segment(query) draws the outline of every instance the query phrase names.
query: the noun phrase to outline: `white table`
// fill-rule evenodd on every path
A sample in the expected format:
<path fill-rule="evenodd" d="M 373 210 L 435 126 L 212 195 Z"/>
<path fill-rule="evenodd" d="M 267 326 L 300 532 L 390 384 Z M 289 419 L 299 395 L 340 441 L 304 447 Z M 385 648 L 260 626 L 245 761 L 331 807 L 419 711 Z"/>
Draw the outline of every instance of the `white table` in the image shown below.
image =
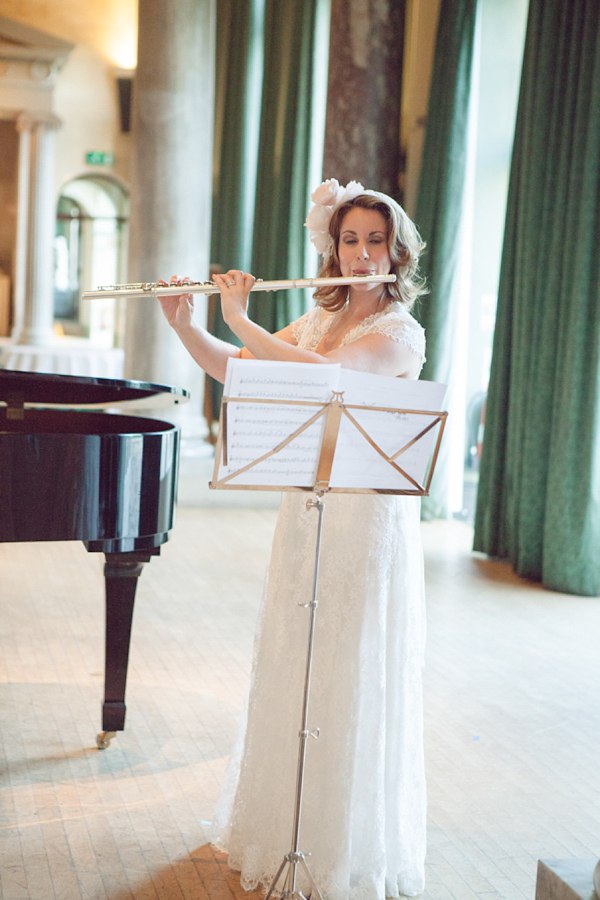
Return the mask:
<path fill-rule="evenodd" d="M 0 369 L 56 374 L 122 379 L 124 370 L 124 350 L 117 348 L 108 348 L 96 346 L 82 338 L 58 338 L 53 342 L 43 346 L 23 345 L 11 343 L 7 340 L 0 341 Z"/>

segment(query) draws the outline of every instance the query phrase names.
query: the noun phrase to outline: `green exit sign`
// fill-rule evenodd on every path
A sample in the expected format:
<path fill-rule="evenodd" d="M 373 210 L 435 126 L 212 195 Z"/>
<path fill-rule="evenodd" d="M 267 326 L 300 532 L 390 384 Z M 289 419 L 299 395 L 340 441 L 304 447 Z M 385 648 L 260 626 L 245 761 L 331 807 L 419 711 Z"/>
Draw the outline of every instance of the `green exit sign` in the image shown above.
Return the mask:
<path fill-rule="evenodd" d="M 114 165 L 114 154 L 112 153 L 95 151 L 86 153 L 86 163 L 90 165 Z"/>

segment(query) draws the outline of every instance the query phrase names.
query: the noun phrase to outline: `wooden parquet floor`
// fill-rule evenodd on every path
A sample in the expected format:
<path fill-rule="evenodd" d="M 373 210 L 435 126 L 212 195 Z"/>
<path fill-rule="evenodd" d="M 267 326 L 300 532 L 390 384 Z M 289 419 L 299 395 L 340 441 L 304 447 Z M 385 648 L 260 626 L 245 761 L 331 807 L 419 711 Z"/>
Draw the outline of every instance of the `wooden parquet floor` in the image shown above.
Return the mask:
<path fill-rule="evenodd" d="M 141 575 L 136 604 L 128 685 L 126 729 L 103 751 L 96 748 L 103 674 L 103 603 L 102 560 L 77 544 L 0 545 L 0 899 L 12 900 L 255 900 L 260 893 L 245 895 L 223 857 L 209 846 L 207 828 L 236 729 L 248 681 L 254 625 L 275 517 L 274 509 L 198 508 L 182 506 L 170 541 Z M 471 530 L 462 523 L 424 523 L 429 616 L 425 707 L 429 816 L 426 900 L 521 900 L 534 897 L 538 858 L 590 858 L 600 854 L 600 600 L 552 594 L 516 579 L 504 565 L 477 558 L 470 552 Z"/>

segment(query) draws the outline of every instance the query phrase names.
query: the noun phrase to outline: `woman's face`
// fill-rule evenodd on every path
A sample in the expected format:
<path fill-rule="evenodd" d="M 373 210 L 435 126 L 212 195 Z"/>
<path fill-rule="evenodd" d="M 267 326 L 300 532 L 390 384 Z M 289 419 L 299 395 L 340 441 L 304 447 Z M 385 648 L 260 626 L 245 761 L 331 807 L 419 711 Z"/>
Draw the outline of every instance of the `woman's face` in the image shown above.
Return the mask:
<path fill-rule="evenodd" d="M 341 276 L 388 275 L 392 266 L 389 254 L 386 221 L 382 213 L 376 210 L 354 207 L 347 212 L 342 221 L 338 248 Z"/>

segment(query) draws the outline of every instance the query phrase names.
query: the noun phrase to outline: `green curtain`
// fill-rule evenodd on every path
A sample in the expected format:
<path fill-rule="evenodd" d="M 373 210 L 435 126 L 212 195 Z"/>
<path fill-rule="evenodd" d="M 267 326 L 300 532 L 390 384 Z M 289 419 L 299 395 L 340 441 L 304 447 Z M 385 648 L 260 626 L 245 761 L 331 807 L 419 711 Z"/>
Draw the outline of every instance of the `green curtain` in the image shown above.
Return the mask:
<path fill-rule="evenodd" d="M 263 56 L 264 0 L 217 0 L 217 45 L 214 159 L 214 180 L 211 243 L 211 262 L 226 270 L 230 268 L 250 270 L 262 86 Z"/>
<path fill-rule="evenodd" d="M 264 81 L 256 196 L 252 272 L 265 280 L 296 278 L 306 276 L 307 254 L 305 220 L 308 209 L 311 185 L 313 103 L 315 88 L 326 91 L 326 85 L 314 86 L 313 79 L 318 16 L 320 0 L 267 0 L 265 18 L 265 46 Z M 302 291 L 294 290 L 251 298 L 249 311 L 252 319 L 270 331 L 280 329 L 306 311 L 306 299 Z M 323 53 L 323 41 L 319 41 L 317 51 Z"/>
<path fill-rule="evenodd" d="M 213 187 L 211 242 L 211 263 L 223 271 L 234 268 L 250 271 L 252 243 L 263 68 L 264 0 L 217 0 L 217 25 Z M 217 297 L 211 296 L 208 307 L 208 327 L 212 333 L 225 340 L 238 344 L 238 340 L 224 322 Z M 217 418 L 222 394 L 222 385 L 206 375 L 204 413 L 210 427 Z"/>
<path fill-rule="evenodd" d="M 316 54 L 328 54 L 328 26 L 329 0 L 217 0 L 217 58 L 214 179 L 211 261 L 223 269 L 240 268 L 266 280 L 304 277 L 315 253 L 309 248 L 304 222 L 315 175 L 315 147 L 319 146 L 321 161 L 324 124 L 315 113 L 319 92 L 326 92 L 326 82 L 315 81 L 315 72 L 322 68 Z M 283 327 L 306 310 L 307 302 L 304 292 L 296 291 L 251 296 L 249 311 L 252 319 L 271 331 Z M 218 302 L 210 302 L 209 327 L 216 336 L 239 344 L 223 321 Z M 220 384 L 207 377 L 205 413 L 209 420 L 217 416 L 222 392 Z"/>
<path fill-rule="evenodd" d="M 477 0 L 442 0 L 437 31 L 424 144 L 415 215 L 415 221 L 427 245 L 422 261 L 422 271 L 428 282 L 430 293 L 421 299 L 414 312 L 426 331 L 427 359 L 421 378 L 447 384 L 451 382 L 454 336 L 458 314 L 458 293 L 459 242 L 466 177 L 469 109 L 471 96 L 471 79 L 477 8 Z M 448 446 L 447 439 L 442 445 L 429 497 L 423 500 L 423 518 L 444 517 L 447 513 L 446 493 Z"/>
<path fill-rule="evenodd" d="M 597 0 L 573 0 L 559 4 L 530 0 L 530 5 L 509 190 L 497 314 L 476 515 L 474 549 L 511 561 L 517 574 L 539 580 L 548 588 L 583 595 L 600 595 L 600 451 L 599 428 L 600 394 L 600 5 Z"/>
<path fill-rule="evenodd" d="M 262 83 L 263 55 L 264 0 L 217 0 L 217 28 L 212 219 L 211 238 L 211 263 L 223 271 L 233 267 L 250 270 Z M 223 320 L 218 299 L 212 295 L 209 299 L 208 326 L 210 331 L 225 340 L 240 344 Z M 222 394 L 221 384 L 206 375 L 204 413 L 210 427 L 217 418 Z"/>

